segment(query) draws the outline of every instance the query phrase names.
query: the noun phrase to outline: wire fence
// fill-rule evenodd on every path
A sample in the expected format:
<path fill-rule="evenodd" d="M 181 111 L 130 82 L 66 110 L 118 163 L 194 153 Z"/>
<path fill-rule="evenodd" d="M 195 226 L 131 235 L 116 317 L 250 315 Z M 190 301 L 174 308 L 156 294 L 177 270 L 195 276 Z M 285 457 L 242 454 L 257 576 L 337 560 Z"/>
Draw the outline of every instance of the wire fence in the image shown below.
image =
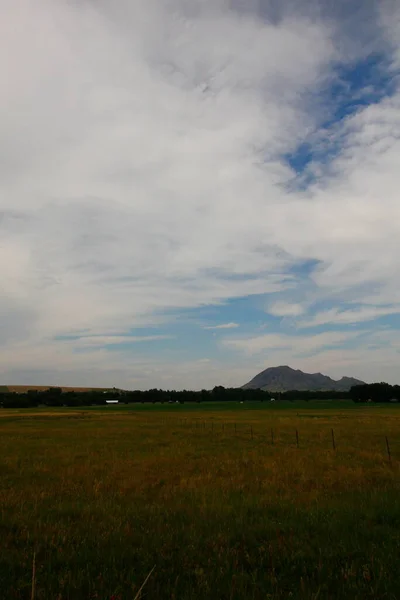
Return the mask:
<path fill-rule="evenodd" d="M 350 437 L 349 431 L 341 432 L 332 427 L 326 427 L 317 431 L 285 427 L 266 427 L 240 422 L 218 422 L 201 419 L 183 419 L 179 422 L 180 428 L 194 433 L 205 434 L 209 437 L 214 436 L 230 436 L 234 439 L 246 442 L 254 442 L 256 446 L 263 445 L 278 447 L 291 447 L 299 450 L 314 449 L 329 449 L 334 453 L 344 451 L 360 451 L 364 452 L 379 451 L 384 459 L 391 465 L 396 461 L 400 462 L 400 440 L 394 435 L 365 432 L 365 436 L 360 436 L 355 439 L 360 443 L 356 444 L 354 436 Z"/>

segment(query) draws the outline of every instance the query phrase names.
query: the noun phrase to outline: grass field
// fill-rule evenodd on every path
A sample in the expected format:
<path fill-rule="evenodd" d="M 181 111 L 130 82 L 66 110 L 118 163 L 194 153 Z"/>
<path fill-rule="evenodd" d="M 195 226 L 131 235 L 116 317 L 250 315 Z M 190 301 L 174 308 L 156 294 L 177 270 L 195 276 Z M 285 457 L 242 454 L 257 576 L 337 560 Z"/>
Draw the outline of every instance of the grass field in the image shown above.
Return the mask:
<path fill-rule="evenodd" d="M 194 405 L 136 405 L 76 410 L 72 409 L 0 410 L 0 597 L 6 599 L 62 600 L 199 599 L 396 599 L 400 598 L 400 410 L 396 407 L 362 407 L 340 402 L 327 405 L 320 403 Z M 389 463 L 386 438 L 392 455 Z"/>

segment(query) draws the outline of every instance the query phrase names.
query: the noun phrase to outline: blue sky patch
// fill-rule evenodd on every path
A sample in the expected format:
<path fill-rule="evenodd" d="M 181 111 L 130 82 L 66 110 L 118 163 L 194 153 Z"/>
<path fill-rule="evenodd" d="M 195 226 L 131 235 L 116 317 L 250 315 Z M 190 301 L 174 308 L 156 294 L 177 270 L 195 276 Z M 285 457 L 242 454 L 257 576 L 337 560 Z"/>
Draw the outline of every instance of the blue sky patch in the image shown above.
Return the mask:
<path fill-rule="evenodd" d="M 343 139 L 337 135 L 337 130 L 343 120 L 365 107 L 393 94 L 395 87 L 393 76 L 386 56 L 382 54 L 373 54 L 351 65 L 338 64 L 335 68 L 329 86 L 319 91 L 317 95 L 310 99 L 310 107 L 319 106 L 324 116 L 318 126 L 317 132 L 310 135 L 308 139 L 303 140 L 293 151 L 285 155 L 284 159 L 300 179 L 298 187 L 306 187 L 316 178 L 310 167 L 313 163 L 320 165 L 327 165 L 339 153 L 343 143 Z"/>

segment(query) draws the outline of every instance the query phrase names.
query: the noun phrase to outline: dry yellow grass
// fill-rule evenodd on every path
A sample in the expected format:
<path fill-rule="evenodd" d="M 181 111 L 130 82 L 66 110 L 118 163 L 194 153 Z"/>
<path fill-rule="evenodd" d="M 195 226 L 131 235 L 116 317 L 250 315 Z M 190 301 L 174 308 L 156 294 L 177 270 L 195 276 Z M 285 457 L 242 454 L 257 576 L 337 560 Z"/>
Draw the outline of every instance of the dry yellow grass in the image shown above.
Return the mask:
<path fill-rule="evenodd" d="M 394 565 L 400 530 L 399 490 L 400 484 L 400 414 L 395 408 L 346 410 L 286 409 L 201 408 L 185 407 L 139 407 L 76 410 L 1 411 L 0 464 L 0 494 L 3 561 L 0 582 L 8 597 L 25 598 L 21 582 L 28 581 L 34 550 L 36 554 L 36 599 L 133 598 L 155 564 L 141 597 L 160 599 L 219 598 L 271 598 L 393 598 L 400 582 Z M 392 445 L 392 464 L 386 455 L 385 435 Z M 331 429 L 335 432 L 337 450 L 332 449 Z"/>

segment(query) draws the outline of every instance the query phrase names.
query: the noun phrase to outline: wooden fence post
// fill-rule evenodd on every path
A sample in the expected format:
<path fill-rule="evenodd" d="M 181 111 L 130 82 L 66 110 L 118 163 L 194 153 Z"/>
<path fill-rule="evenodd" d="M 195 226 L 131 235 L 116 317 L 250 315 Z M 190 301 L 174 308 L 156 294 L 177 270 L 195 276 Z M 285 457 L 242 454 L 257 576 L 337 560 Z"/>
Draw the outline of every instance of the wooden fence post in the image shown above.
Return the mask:
<path fill-rule="evenodd" d="M 388 456 L 389 463 L 391 464 L 391 455 L 389 442 L 387 436 L 385 436 L 387 452 Z"/>
<path fill-rule="evenodd" d="M 335 451 L 336 449 L 336 445 L 335 440 L 334 431 L 332 428 L 331 430 L 332 446 Z"/>

